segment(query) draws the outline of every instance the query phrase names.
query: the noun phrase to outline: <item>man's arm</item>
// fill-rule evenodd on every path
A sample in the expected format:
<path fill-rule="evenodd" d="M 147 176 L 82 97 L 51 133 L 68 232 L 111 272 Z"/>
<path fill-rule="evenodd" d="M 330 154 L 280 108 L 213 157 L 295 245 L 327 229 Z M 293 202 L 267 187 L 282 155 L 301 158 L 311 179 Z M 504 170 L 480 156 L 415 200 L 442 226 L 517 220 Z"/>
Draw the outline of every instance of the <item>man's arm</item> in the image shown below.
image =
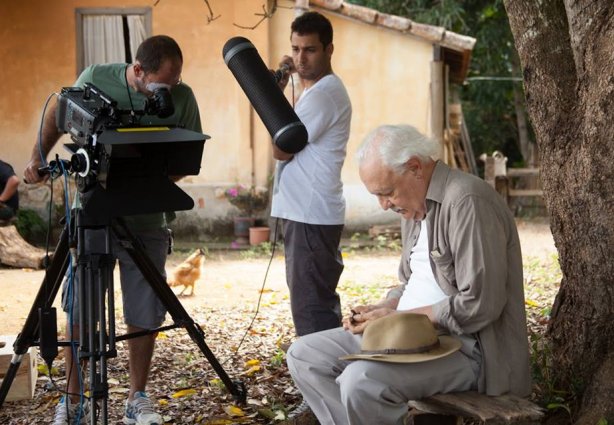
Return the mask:
<path fill-rule="evenodd" d="M 38 170 L 43 164 L 42 158 L 46 158 L 59 139 L 62 134 L 57 127 L 55 118 L 57 107 L 57 102 L 49 107 L 46 112 L 43 121 L 40 145 L 37 141 L 33 148 L 30 161 L 28 163 L 24 172 L 24 176 L 26 183 L 37 183 L 48 179 L 48 175 L 40 176 Z"/>
<path fill-rule="evenodd" d="M 432 313 L 436 323 L 456 334 L 468 334 L 475 333 L 499 318 L 508 300 L 508 285 L 509 261 L 507 247 L 506 227 L 490 201 L 476 196 L 467 196 L 454 203 L 453 209 L 450 213 L 450 229 L 455 229 L 449 232 L 449 247 L 440 247 L 443 256 L 438 259 L 433 258 L 434 263 L 452 261 L 454 265 L 454 277 L 459 292 L 432 306 Z"/>
<path fill-rule="evenodd" d="M 293 155 L 283 151 L 279 148 L 273 142 L 273 155 L 274 159 L 279 160 L 289 160 L 293 158 Z"/>
<path fill-rule="evenodd" d="M 4 189 L 0 195 L 0 202 L 6 203 L 16 192 L 19 184 L 19 180 L 16 175 L 12 175 L 7 181 Z"/>

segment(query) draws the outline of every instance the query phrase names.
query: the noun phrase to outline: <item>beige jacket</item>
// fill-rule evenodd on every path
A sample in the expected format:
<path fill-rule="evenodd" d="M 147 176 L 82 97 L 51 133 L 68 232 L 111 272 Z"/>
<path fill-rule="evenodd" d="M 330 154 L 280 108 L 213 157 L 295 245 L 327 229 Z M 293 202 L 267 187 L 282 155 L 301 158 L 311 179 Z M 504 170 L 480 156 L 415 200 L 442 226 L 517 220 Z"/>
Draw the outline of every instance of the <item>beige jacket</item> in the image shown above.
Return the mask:
<path fill-rule="evenodd" d="M 478 341 L 483 356 L 478 390 L 491 396 L 509 392 L 523 397 L 530 393 L 531 384 L 523 284 L 523 274 L 520 244 L 514 219 L 506 203 L 486 182 L 474 176 L 450 168 L 439 161 L 435 167 L 427 193 L 427 214 L 430 261 L 436 281 L 448 298 L 434 305 L 433 309 L 438 325 L 453 334 L 473 335 Z M 409 266 L 409 255 L 418 238 L 421 222 L 403 220 L 402 227 L 403 253 L 399 270 L 401 282 L 406 282 L 411 274 Z M 389 292 L 388 297 L 400 297 L 404 289 L 403 285 Z"/>

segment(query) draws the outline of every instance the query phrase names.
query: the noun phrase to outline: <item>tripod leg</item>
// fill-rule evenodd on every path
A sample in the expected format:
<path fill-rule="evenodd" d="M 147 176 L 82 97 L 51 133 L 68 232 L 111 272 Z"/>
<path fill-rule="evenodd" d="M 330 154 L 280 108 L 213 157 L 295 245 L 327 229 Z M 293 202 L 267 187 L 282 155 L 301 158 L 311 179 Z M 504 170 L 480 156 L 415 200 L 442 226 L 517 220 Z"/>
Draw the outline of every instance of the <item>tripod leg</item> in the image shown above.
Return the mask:
<path fill-rule="evenodd" d="M 113 221 L 112 228 L 123 247 L 134 261 L 137 266 L 167 310 L 175 322 L 184 327 L 190 336 L 205 356 L 228 390 L 238 402 L 242 403 L 246 402 L 246 391 L 243 383 L 232 381 L 205 342 L 203 331 L 191 318 L 168 285 L 166 281 L 157 270 L 151 260 L 145 253 L 141 245 L 130 232 L 123 221 L 119 218 Z"/>
<path fill-rule="evenodd" d="M 66 226 L 61 235 L 50 265 L 46 272 L 41 286 L 38 292 L 25 323 L 14 344 L 14 353 L 11 362 L 0 387 L 0 407 L 2 407 L 22 360 L 23 356 L 30 347 L 34 345 L 40 324 L 38 313 L 39 309 L 49 307 L 52 305 L 55 298 L 60 287 L 69 262 L 69 255 L 68 226 Z"/>

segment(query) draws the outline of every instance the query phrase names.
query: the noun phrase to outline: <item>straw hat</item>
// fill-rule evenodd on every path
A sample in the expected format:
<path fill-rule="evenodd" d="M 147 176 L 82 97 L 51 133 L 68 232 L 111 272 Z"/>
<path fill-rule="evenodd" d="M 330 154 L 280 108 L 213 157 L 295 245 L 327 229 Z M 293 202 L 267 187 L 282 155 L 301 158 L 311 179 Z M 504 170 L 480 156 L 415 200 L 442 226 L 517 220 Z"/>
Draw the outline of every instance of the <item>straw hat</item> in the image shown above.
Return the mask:
<path fill-rule="evenodd" d="M 369 360 L 396 363 L 417 363 L 437 359 L 453 353 L 461 347 L 461 341 L 445 334 L 438 337 L 432 324 L 426 315 L 411 313 L 396 313 L 385 316 L 374 321 L 367 326 L 363 334 L 360 353 L 341 357 L 342 360 Z"/>

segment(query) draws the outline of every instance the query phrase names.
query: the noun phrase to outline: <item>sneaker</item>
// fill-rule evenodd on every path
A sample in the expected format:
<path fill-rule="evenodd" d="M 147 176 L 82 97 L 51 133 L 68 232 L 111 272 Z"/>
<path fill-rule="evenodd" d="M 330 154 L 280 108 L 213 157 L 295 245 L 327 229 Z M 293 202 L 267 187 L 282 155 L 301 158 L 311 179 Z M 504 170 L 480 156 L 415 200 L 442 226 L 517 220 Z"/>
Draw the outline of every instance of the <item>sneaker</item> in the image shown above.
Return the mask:
<path fill-rule="evenodd" d="M 123 418 L 123 424 L 149 425 L 161 425 L 164 423 L 163 419 L 154 409 L 154 405 L 152 401 L 145 392 L 135 392 L 133 401 L 127 401 L 126 404 L 125 414 Z"/>
<path fill-rule="evenodd" d="M 69 397 L 63 396 L 56 406 L 53 425 L 88 424 L 89 422 L 89 401 L 85 402 L 81 409 L 79 403 L 72 403 Z"/>
<path fill-rule="evenodd" d="M 281 424 L 286 425 L 318 425 L 319 423 L 308 404 L 305 400 L 302 400 L 288 415 L 286 420 Z"/>

